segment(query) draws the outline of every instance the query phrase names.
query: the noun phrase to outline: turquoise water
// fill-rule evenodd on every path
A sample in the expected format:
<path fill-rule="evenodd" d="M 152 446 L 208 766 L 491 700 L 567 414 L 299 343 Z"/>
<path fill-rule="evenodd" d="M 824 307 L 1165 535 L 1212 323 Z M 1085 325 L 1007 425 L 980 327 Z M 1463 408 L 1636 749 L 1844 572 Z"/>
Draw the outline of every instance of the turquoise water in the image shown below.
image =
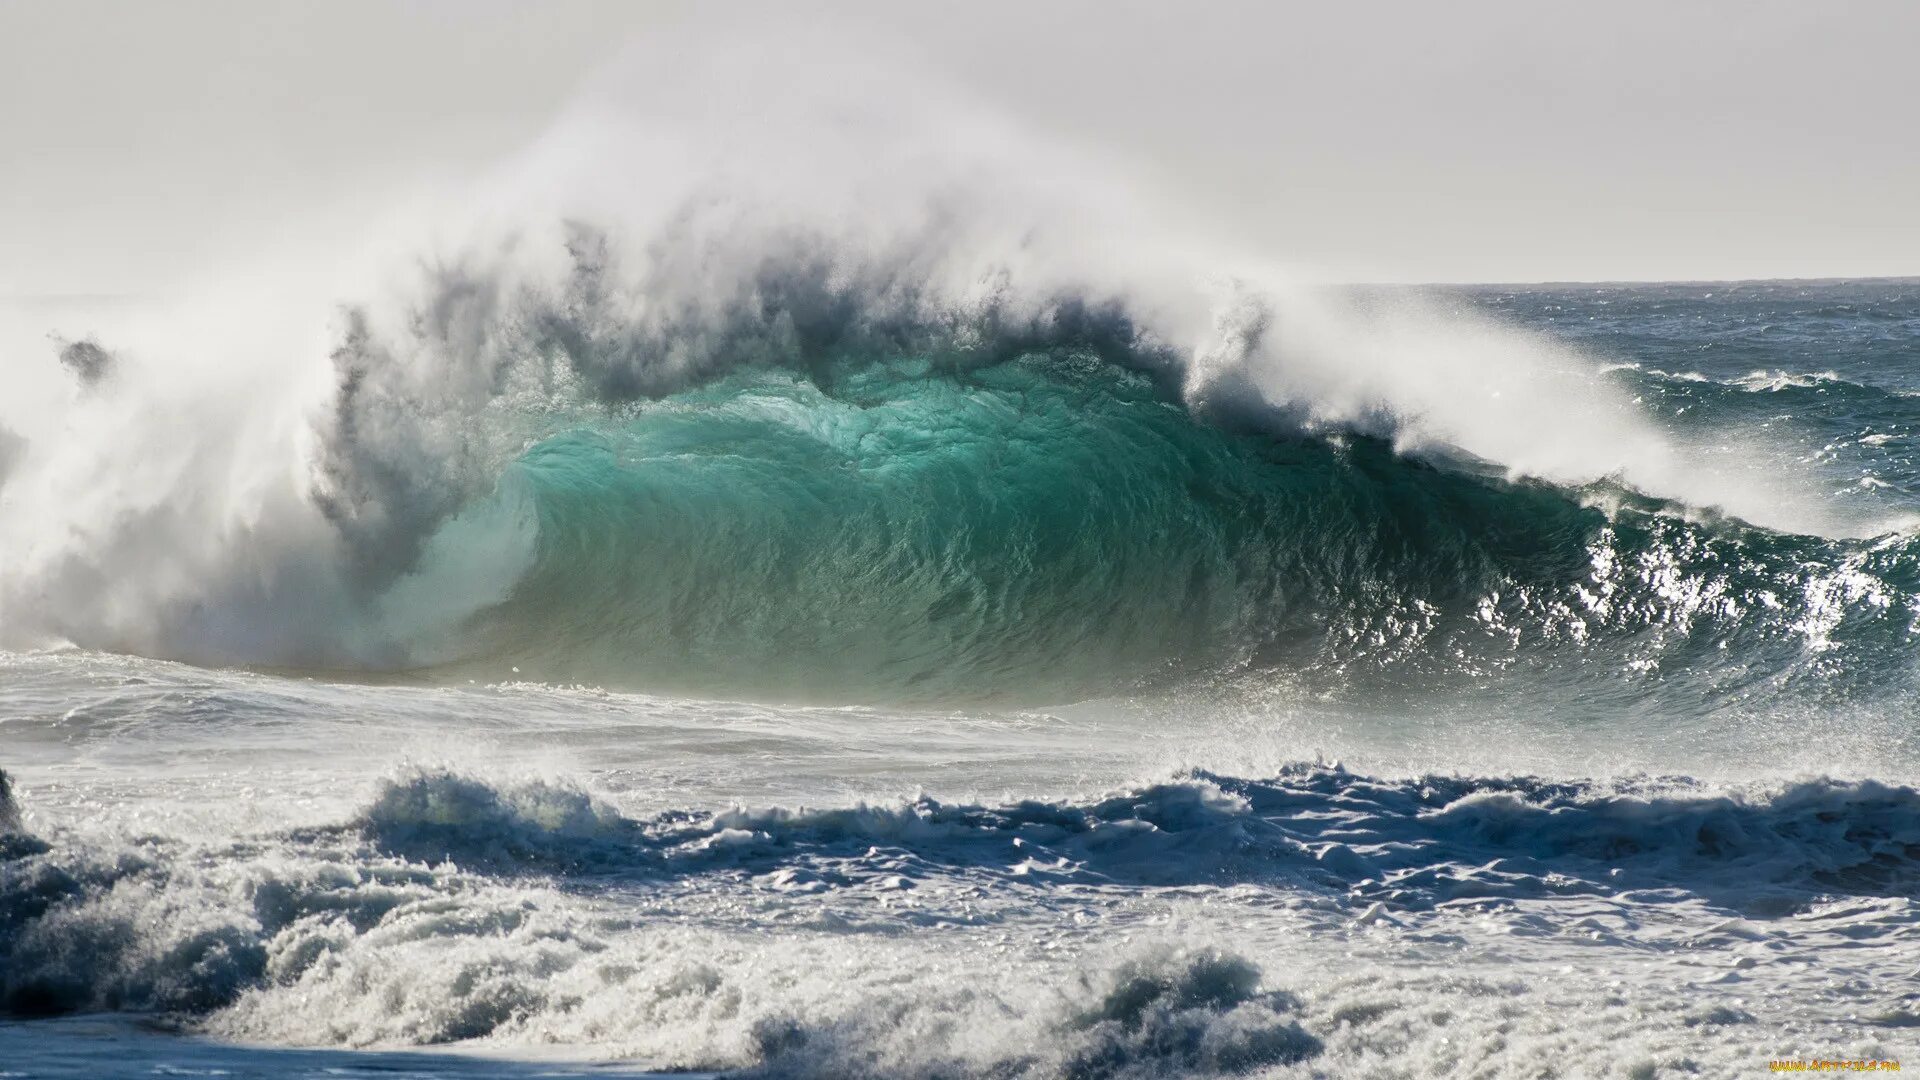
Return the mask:
<path fill-rule="evenodd" d="M 939 361 L 827 355 L 805 371 L 761 365 L 546 435 L 504 467 L 499 490 L 443 533 L 453 547 L 515 512 L 532 517 L 533 558 L 447 647 L 459 671 L 513 668 L 547 681 L 844 703 L 973 701 L 1043 704 L 1199 682 L 1261 681 L 1279 673 L 1343 697 L 1500 682 L 1510 692 L 1598 693 L 1706 712 L 1766 694 L 1898 708 L 1913 686 L 1911 598 L 1920 593 L 1920 548 L 1903 532 L 1847 540 L 1783 533 L 1602 480 L 1568 489 L 1444 455 L 1406 456 L 1378 436 L 1280 431 L 1233 419 L 1197 422 L 1150 354 L 1065 343 L 1008 356 Z M 1596 376 L 1621 385 L 1678 440 L 1727 426 L 1765 432 L 1769 452 L 1810 467 L 1849 510 L 1892 519 L 1915 508 L 1901 342 L 1869 338 L 1858 347 L 1883 351 L 1874 382 L 1785 371 L 1806 358 L 1784 347 L 1770 371 L 1751 347 L 1717 352 L 1719 328 L 1694 342 L 1684 371 L 1664 372 L 1665 353 Z M 1481 298 L 1548 323 L 1567 306 L 1634 302 L 1592 289 Z M 1888 286 L 1821 286 L 1769 332 L 1794 343 L 1842 297 Z M 1665 320 L 1666 289 L 1642 318 Z"/>
<path fill-rule="evenodd" d="M 799 275 L 767 284 L 716 324 L 620 319 L 573 293 L 500 310 L 471 355 L 423 318 L 398 340 L 351 327 L 328 360 L 338 375 L 285 490 L 255 506 L 222 488 L 252 462 L 201 445 L 122 492 L 101 471 L 69 520 L 30 500 L 72 475 L 31 435 L 0 470 L 0 492 L 61 526 L 5 533 L 26 554 L 0 574 L 0 768 L 0 1075 L 631 1075 L 663 1070 L 762 1076 L 1739 1075 L 1778 1057 L 1914 1058 L 1920 869 L 1920 540 L 1920 285 L 1902 281 L 1434 289 L 1428 326 L 1392 363 L 1247 353 L 1221 378 L 1122 307 L 1054 302 L 1035 317 L 912 318 Z M 102 369 L 74 386 L 72 431 L 134 432 L 138 354 L 103 351 Z M 1566 443 L 1581 469 L 1521 463 L 1528 446 Z M 1531 382 L 1504 351 L 1516 340 L 1550 372 Z M 1449 336 L 1447 318 L 1494 321 L 1482 337 Z M 1253 337 L 1297 326 L 1280 304 Z"/>

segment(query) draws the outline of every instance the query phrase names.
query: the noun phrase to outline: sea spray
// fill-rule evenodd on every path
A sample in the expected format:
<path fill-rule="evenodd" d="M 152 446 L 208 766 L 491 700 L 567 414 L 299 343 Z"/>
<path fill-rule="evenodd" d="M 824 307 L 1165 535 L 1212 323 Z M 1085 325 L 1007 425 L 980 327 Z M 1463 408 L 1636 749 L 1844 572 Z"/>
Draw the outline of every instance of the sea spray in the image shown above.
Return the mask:
<path fill-rule="evenodd" d="M 1374 440 L 1415 462 L 1454 463 L 1502 481 L 1556 485 L 1575 501 L 1594 483 L 1785 533 L 1847 537 L 1882 532 L 1886 516 L 1824 502 L 1809 472 L 1726 452 L 1709 464 L 1638 411 L 1584 353 L 1437 299 L 1313 287 L 1077 158 L 919 77 L 913 95 L 859 95 L 892 77 L 880 54 L 853 57 L 827 82 L 816 63 L 738 43 L 689 62 L 666 37 L 619 74 L 596 80 L 539 140 L 430 219 L 382 228 L 360 256 L 304 252 L 108 318 L 66 313 L 51 327 L 12 311 L 0 339 L 23 390 L 0 422 L 20 436 L 0 487 L 0 642 L 14 647 L 65 644 L 218 663 L 381 671 L 513 658 L 496 619 L 562 568 L 549 554 L 581 539 L 554 510 L 559 491 L 523 481 L 583 438 L 646 443 L 666 415 L 760 380 L 792 378 L 833 399 L 853 372 L 924 370 L 927 392 L 981 393 L 1017 407 L 1016 371 L 1088 364 L 1152 384 L 1158 407 L 1248 438 L 1232 455 L 1340 455 L 1351 439 Z M 1188 579 L 1146 574 L 1140 609 L 1087 615 L 1120 623 L 1170 608 L 1198 644 L 1102 640 L 1063 655 L 1054 621 L 1076 603 L 1058 582 L 1081 571 L 1041 560 L 1029 582 L 1023 552 L 926 553 L 899 611 L 965 608 L 1012 589 L 980 631 L 1041 638 L 1037 664 L 1062 668 L 1058 681 L 1008 672 L 1010 696 L 1039 701 L 1160 670 L 1255 663 L 1332 581 L 1274 568 L 1291 541 L 1253 534 L 1246 543 L 1200 541 Z M 1201 477 L 1190 505 L 1149 486 L 1139 508 L 1092 512 L 1093 549 L 1126 546 L 1106 530 L 1176 528 L 1169 543 L 1221 532 L 1220 518 L 1313 515 L 1301 492 L 1226 492 Z M 584 513 L 622 575 L 657 557 L 667 575 L 704 557 L 674 540 L 713 528 L 684 499 L 663 518 L 642 520 L 631 484 L 656 485 L 647 467 L 594 481 L 613 503 Z M 615 614 L 629 671 L 596 657 L 594 679 L 709 686 L 708 661 L 655 654 L 734 649 L 702 639 L 704 614 L 683 608 Z M 994 657 L 941 659 L 953 643 L 913 642 L 925 663 L 855 662 L 847 697 L 986 692 Z M 1107 414 L 1070 429 L 927 430 L 926 439 L 996 437 L 1060 462 L 1139 433 L 1132 417 Z M 874 489 L 852 490 L 827 460 L 754 458 L 738 459 L 773 485 L 836 487 L 826 500 L 911 531 Z M 872 528 L 829 537 L 807 524 L 763 570 L 850 590 L 805 560 L 887 542 Z M 842 676 L 798 658 L 772 664 L 760 691 L 815 696 Z M 834 651 L 868 652 L 859 642 L 832 642 L 831 612 L 773 614 L 769 629 L 827 636 Z M 1383 584 L 1382 604 L 1419 637 L 1429 590 Z M 961 465 L 957 505 L 984 510 L 1001 479 Z M 1445 534 L 1459 523 L 1406 509 L 1386 532 Z M 1234 592 L 1279 595 L 1268 613 L 1223 612 L 1219 596 Z M 1111 471 L 1169 475 L 1135 442 Z M 1455 590 L 1468 606 L 1505 595 L 1483 575 Z M 898 470 L 862 450 L 861 480 L 918 466 L 908 445 Z M 1219 436 L 1160 432 L 1174 458 Z M 906 503 L 945 497 L 926 475 Z M 735 493 L 691 494 L 692 503 L 721 508 Z M 1719 431 L 1718 444 L 1744 446 L 1755 433 Z M 1577 541 L 1566 538 L 1544 560 L 1562 563 Z M 649 580 L 655 597 L 692 583 Z M 719 451 L 732 431 L 712 431 L 702 445 Z M 595 612 L 555 640 L 586 635 Z"/>

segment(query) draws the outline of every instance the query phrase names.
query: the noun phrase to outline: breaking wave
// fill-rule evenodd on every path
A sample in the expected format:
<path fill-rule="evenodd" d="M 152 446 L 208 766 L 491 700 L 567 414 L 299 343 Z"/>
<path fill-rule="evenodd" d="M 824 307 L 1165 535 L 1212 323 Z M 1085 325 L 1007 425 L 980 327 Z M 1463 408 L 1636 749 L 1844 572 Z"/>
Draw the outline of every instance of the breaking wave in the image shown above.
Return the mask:
<path fill-rule="evenodd" d="M 1572 484 L 1514 474 L 1450 442 L 1414 439 L 1394 414 L 1322 416 L 1306 403 L 1269 400 L 1239 358 L 1206 381 L 1117 307 L 1071 299 L 936 319 L 918 307 L 852 310 L 822 271 L 755 284 L 754 310 L 695 333 L 684 319 L 600 329 L 581 311 L 526 306 L 489 319 L 472 399 L 450 404 L 446 363 L 418 371 L 358 321 L 334 354 L 340 384 L 306 501 L 325 522 L 338 582 L 318 623 L 286 624 L 264 640 L 217 595 L 176 596 L 153 626 L 179 631 L 190 658 L 444 671 L 715 694 L 849 700 L 1062 700 L 1254 671 L 1302 673 L 1321 682 L 1480 673 L 1599 649 L 1612 670 L 1697 660 L 1740 645 L 1739 685 L 1808 675 L 1874 678 L 1902 667 L 1920 593 L 1920 561 L 1904 535 L 1854 541 L 1778 531 L 1637 491 L 1616 477 Z M 97 606 L 40 611 L 69 641 L 168 652 L 105 635 Z M 69 558 L 49 573 L 99 586 L 92 569 Z M 436 355 L 458 331 L 442 327 L 410 355 Z M 583 255 L 572 288 L 605 269 Z M 270 646 L 305 628 L 289 656 Z"/>
<path fill-rule="evenodd" d="M 1826 498 L 1815 480 L 1738 450 L 1741 431 L 1717 430 L 1714 462 L 1645 416 L 1593 358 L 1416 295 L 1304 287 L 1268 263 L 1146 213 L 1108 184 L 1090 197 L 1083 166 L 955 107 L 943 127 L 864 102 L 867 127 L 820 127 L 818 100 L 753 114 L 773 146 L 805 130 L 820 174 L 802 180 L 726 159 L 628 92 L 584 106 L 483 191 L 415 269 L 371 283 L 255 285 L 105 330 L 60 327 L 42 374 L 66 381 L 1 427 L 0 646 L 71 645 L 210 663 L 496 679 L 519 677 L 725 696 L 840 701 L 1058 701 L 1190 682 L 1283 674 L 1333 690 L 1520 670 L 1705 671 L 1708 696 L 1801 682 L 1842 697 L 1898 681 L 1920 596 L 1920 562 L 1896 523 Z M 1824 391 L 1829 383 L 1786 378 L 1749 398 Z M 683 97 L 667 63 L 651 92 Z M 953 133 L 937 149 L 905 132 Z"/>

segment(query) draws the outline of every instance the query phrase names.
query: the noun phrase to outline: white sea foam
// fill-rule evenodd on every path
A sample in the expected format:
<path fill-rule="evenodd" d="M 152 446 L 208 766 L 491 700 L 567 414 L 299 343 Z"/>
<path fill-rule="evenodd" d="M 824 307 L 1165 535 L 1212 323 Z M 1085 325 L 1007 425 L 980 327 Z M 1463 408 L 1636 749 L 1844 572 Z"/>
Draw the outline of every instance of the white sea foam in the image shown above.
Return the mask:
<path fill-rule="evenodd" d="M 1719 1070 L 1800 1051 L 1883 1056 L 1916 1011 L 1894 976 L 1914 963 L 1910 906 L 1920 802 L 1910 789 L 1814 782 L 1769 789 L 1628 788 L 1440 778 L 1392 783 L 1326 769 L 1299 769 L 1267 783 L 1191 778 L 1095 802 L 731 812 L 630 821 L 566 782 L 496 783 L 437 769 L 390 776 L 350 822 L 239 836 L 122 834 L 120 821 L 42 825 L 45 849 L 8 853 L 0 935 L 9 1007 L 165 1010 L 216 1036 L 316 1047 L 442 1045 L 508 1056 L 551 1049 L 660 1069 L 749 1069 L 764 1075 L 1172 1076 L 1244 1072 L 1329 1077 L 1391 1065 L 1413 1076 L 1580 1061 Z M 1809 970 L 1836 973 L 1828 949 L 1846 944 L 1844 982 L 1808 983 Z"/>
<path fill-rule="evenodd" d="M 960 334 L 1056 317 L 1061 297 L 1112 307 L 1181 369 L 1195 405 L 1261 415 L 1271 424 L 1384 434 L 1410 453 L 1466 454 L 1511 473 L 1575 486 L 1605 479 L 1774 528 L 1833 534 L 1877 529 L 1821 503 L 1810 480 L 1724 454 L 1711 468 L 1649 423 L 1590 360 L 1539 337 L 1415 296 L 1361 298 L 1303 284 L 1295 270 L 1196 226 L 1172 202 L 1129 191 L 1099 162 L 1032 137 L 918 71 L 906 80 L 870 51 L 805 35 L 809 49 L 693 48 L 668 34 L 599 77 L 530 149 L 430 215 L 410 203 L 339 252 L 290 252 L 186 286 L 183 297 L 99 314 L 10 310 L 1 340 L 10 390 L 0 422 L 11 433 L 0 514 L 0 641 L 17 646 L 58 642 L 216 661 L 388 666 L 431 658 L 434 633 L 497 600 L 529 557 L 527 517 L 489 523 L 490 545 L 435 543 L 434 535 L 495 484 L 504 462 L 563 417 L 602 408 L 607 386 L 652 392 L 791 348 L 793 321 L 815 302 L 846 309 L 832 318 L 918 322 Z M 49 331 L 113 357 L 109 376 L 75 380 Z M 594 348 L 556 363 L 552 319 Z M 384 603 L 376 593 L 413 573 Z"/>

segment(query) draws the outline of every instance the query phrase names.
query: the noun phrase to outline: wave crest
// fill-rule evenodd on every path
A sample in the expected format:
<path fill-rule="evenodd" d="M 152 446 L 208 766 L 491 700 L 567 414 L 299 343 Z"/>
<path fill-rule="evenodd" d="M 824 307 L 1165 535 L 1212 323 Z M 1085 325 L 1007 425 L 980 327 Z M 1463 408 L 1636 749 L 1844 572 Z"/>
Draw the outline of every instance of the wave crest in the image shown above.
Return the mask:
<path fill-rule="evenodd" d="M 666 85 L 602 88 L 444 221 L 436 242 L 387 241 L 426 260 L 357 281 L 248 281 L 90 341 L 113 373 L 34 421 L 6 468 L 0 642 L 35 647 L 60 643 L 209 662 L 362 670 L 445 666 L 725 693 L 869 700 L 1084 695 L 1179 675 L 1436 656 L 1489 605 L 1507 619 L 1492 632 L 1547 641 L 1587 621 L 1565 598 L 1597 584 L 1588 562 L 1737 562 L 1742 541 L 1697 531 L 1659 549 L 1597 553 L 1600 524 L 1576 505 L 1590 487 L 1645 493 L 1663 508 L 1782 530 L 1751 545 L 1806 552 L 1826 571 L 1860 553 L 1801 539 L 1876 531 L 1776 468 L 1701 465 L 1579 356 L 1542 338 L 1413 295 L 1306 287 L 1261 254 L 1181 224 L 1060 151 L 930 92 L 916 104 L 759 94 L 726 146 L 658 107 L 764 84 L 770 57 Z M 1650 624 L 1696 625 L 1708 568 L 1680 584 L 1632 589 Z M 1813 588 L 1803 560 L 1775 559 L 1739 602 Z M 820 174 L 797 176 L 734 150 L 793 146 L 800 136 Z M 1462 670 L 1493 662 L 1473 645 Z"/>

